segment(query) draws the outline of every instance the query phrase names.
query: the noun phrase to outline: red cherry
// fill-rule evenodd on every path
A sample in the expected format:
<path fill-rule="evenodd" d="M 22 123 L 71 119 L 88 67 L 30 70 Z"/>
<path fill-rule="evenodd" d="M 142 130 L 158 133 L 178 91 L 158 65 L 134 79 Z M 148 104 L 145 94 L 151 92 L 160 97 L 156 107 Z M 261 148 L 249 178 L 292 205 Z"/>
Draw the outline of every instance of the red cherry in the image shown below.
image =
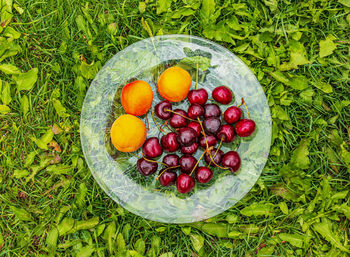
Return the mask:
<path fill-rule="evenodd" d="M 175 132 L 171 132 L 167 134 L 162 136 L 161 141 L 161 143 L 165 151 L 169 152 L 173 152 L 179 149 L 179 144 L 176 139 L 177 135 Z"/>
<path fill-rule="evenodd" d="M 182 172 L 187 173 L 189 174 L 193 169 L 197 162 L 196 158 L 191 155 L 184 155 L 180 157 L 179 162 L 180 167 Z"/>
<path fill-rule="evenodd" d="M 196 179 L 199 183 L 206 183 L 210 181 L 213 175 L 213 173 L 209 168 L 202 166 L 197 168 L 195 175 Z"/>
<path fill-rule="evenodd" d="M 168 112 L 167 109 L 170 110 L 172 110 L 172 106 L 171 103 L 165 100 L 160 102 L 155 106 L 155 112 L 156 116 L 163 120 L 167 120 L 171 118 L 172 114 L 169 110 Z"/>
<path fill-rule="evenodd" d="M 235 151 L 229 151 L 223 156 L 222 161 L 222 166 L 225 167 L 230 168 L 228 169 L 232 172 L 237 172 L 241 165 L 241 160 L 239 154 Z"/>
<path fill-rule="evenodd" d="M 217 140 L 215 136 L 211 135 L 206 135 L 207 143 L 208 143 L 208 147 L 213 146 L 215 146 L 217 144 Z M 205 138 L 206 137 L 202 136 L 199 141 L 199 143 L 202 148 L 206 148 L 206 143 Z"/>
<path fill-rule="evenodd" d="M 182 146 L 181 148 L 181 152 L 184 154 L 194 154 L 197 150 L 199 146 L 198 143 L 194 142 L 194 143 L 188 146 Z"/>
<path fill-rule="evenodd" d="M 206 104 L 204 107 L 204 118 L 217 117 L 219 117 L 221 115 L 221 111 L 218 105 L 216 104 Z"/>
<path fill-rule="evenodd" d="M 187 127 L 189 127 L 195 130 L 196 132 L 197 137 L 199 137 L 201 134 L 201 127 L 199 123 L 198 122 L 194 122 L 192 121 L 188 123 Z"/>
<path fill-rule="evenodd" d="M 161 171 L 159 171 L 164 173 L 159 177 L 159 181 L 162 186 L 168 186 L 174 184 L 176 180 L 177 176 L 178 175 L 174 172 L 168 170 L 164 171 L 164 172 L 162 171 L 165 169 L 162 169 Z"/>
<path fill-rule="evenodd" d="M 174 128 L 176 128 L 185 127 L 187 124 L 187 119 L 181 116 L 187 117 L 187 113 L 184 111 L 180 109 L 177 109 L 173 111 L 180 114 L 183 115 L 182 116 L 174 113 L 169 122 L 169 125 Z"/>
<path fill-rule="evenodd" d="M 148 176 L 156 172 L 157 168 L 158 168 L 158 164 L 155 162 L 151 162 L 147 161 L 143 158 L 140 158 L 137 162 L 137 167 L 140 173 L 145 176 Z"/>
<path fill-rule="evenodd" d="M 183 127 L 178 130 L 177 141 L 183 146 L 187 146 L 192 145 L 195 141 L 196 143 L 197 137 L 196 132 L 194 129 L 187 127 Z"/>
<path fill-rule="evenodd" d="M 203 123 L 204 130 L 209 134 L 214 135 L 218 132 L 221 126 L 221 122 L 219 118 L 215 117 L 211 117 L 206 119 L 205 119 Z"/>
<path fill-rule="evenodd" d="M 197 90 L 190 90 L 188 96 L 187 96 L 190 103 L 192 104 L 196 104 L 203 105 L 207 102 L 208 98 L 208 94 L 206 90 L 204 89 L 199 89 Z"/>
<path fill-rule="evenodd" d="M 242 115 L 242 110 L 238 107 L 234 106 L 230 106 L 224 113 L 224 119 L 228 124 L 232 124 L 236 122 L 241 119 Z"/>
<path fill-rule="evenodd" d="M 237 135 L 241 137 L 247 137 L 251 135 L 255 130 L 256 129 L 256 125 L 254 121 L 249 119 L 242 119 L 236 123 L 235 130 Z"/>
<path fill-rule="evenodd" d="M 179 161 L 179 157 L 175 154 L 169 154 L 164 156 L 162 162 L 169 166 L 170 167 L 178 166 Z"/>
<path fill-rule="evenodd" d="M 178 192 L 185 194 L 186 193 L 190 192 L 193 188 L 195 184 L 195 180 L 190 176 L 184 173 L 183 173 L 179 175 L 177 179 L 176 184 Z"/>
<path fill-rule="evenodd" d="M 163 152 L 162 148 L 157 137 L 150 137 L 152 138 L 148 138 L 143 145 L 143 149 L 142 150 L 144 155 L 148 158 L 155 158 L 161 155 Z"/>
<path fill-rule="evenodd" d="M 211 155 L 213 159 L 216 164 L 220 165 L 220 164 L 222 160 L 222 156 L 223 158 L 224 153 L 223 151 L 219 149 L 218 152 L 216 148 L 213 148 L 210 152 Z M 206 163 L 208 164 L 211 163 L 211 159 L 209 155 L 207 154 L 205 154 L 204 158 Z M 210 164 L 213 165 L 215 164 Z M 216 153 L 216 155 L 214 154 Z M 215 155 L 215 158 L 214 156 Z"/>
<path fill-rule="evenodd" d="M 188 117 L 190 117 L 192 119 L 196 119 L 204 114 L 204 109 L 201 105 L 197 104 L 194 104 L 190 106 L 187 113 L 188 113 Z"/>
<path fill-rule="evenodd" d="M 222 125 L 218 133 L 217 134 L 218 139 L 222 140 L 221 139 L 223 138 L 223 142 L 229 143 L 233 141 L 235 138 L 235 134 L 233 126 L 228 124 L 224 124 L 226 125 Z"/>
<path fill-rule="evenodd" d="M 229 104 L 232 100 L 233 95 L 231 90 L 225 86 L 220 86 L 216 88 L 215 88 L 212 93 L 212 96 L 214 100 L 222 104 Z"/>

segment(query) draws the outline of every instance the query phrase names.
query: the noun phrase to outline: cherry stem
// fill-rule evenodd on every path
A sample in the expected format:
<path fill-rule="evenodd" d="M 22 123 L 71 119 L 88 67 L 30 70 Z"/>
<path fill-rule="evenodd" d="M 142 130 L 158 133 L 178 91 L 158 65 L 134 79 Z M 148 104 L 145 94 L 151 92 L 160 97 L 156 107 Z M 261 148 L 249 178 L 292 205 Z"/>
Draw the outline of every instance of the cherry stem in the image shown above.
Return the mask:
<path fill-rule="evenodd" d="M 229 169 L 227 168 L 222 167 L 216 163 L 210 153 L 211 152 L 211 148 L 209 148 L 209 147 L 206 136 L 202 123 L 199 118 L 198 116 L 197 119 L 201 127 L 202 131 L 202 133 L 204 137 L 206 144 L 206 150 L 202 153 L 208 153 L 211 159 L 211 162 L 213 162 L 215 166 L 216 166 L 222 169 Z M 219 147 L 219 149 L 221 145 L 221 141 L 220 143 Z M 218 150 L 217 150 L 214 156 L 214 158 L 216 154 Z M 222 142 L 223 138 L 223 136 L 221 140 Z"/>
<path fill-rule="evenodd" d="M 202 123 L 199 118 L 198 116 L 197 119 L 201 127 L 202 131 L 202 133 L 204 137 L 206 144 L 206 149 L 207 151 L 209 147 L 206 136 Z"/>
<path fill-rule="evenodd" d="M 146 122 L 147 126 L 146 127 L 148 132 L 149 128 L 149 124 L 148 115 L 146 115 Z"/>
<path fill-rule="evenodd" d="M 164 130 L 160 127 L 155 118 L 155 116 L 152 108 L 151 107 L 151 112 L 153 120 L 160 131 L 164 134 L 165 134 Z"/>
<path fill-rule="evenodd" d="M 173 129 L 168 126 L 168 121 L 170 120 L 166 120 L 161 126 L 161 128 L 164 126 L 170 130 L 171 131 L 173 131 Z"/>
<path fill-rule="evenodd" d="M 242 102 L 236 107 L 239 107 L 243 104 L 245 107 L 247 111 L 248 117 L 250 120 L 250 114 L 247 106 L 245 102 L 243 96 L 242 98 Z"/>
<path fill-rule="evenodd" d="M 203 157 L 206 152 L 207 151 L 203 151 L 202 155 L 201 155 L 196 164 L 192 170 L 190 174 L 191 177 L 193 173 L 198 165 L 200 161 Z"/>
<path fill-rule="evenodd" d="M 197 91 L 198 87 L 198 75 L 199 65 L 197 61 L 196 68 L 196 83 L 195 88 Z"/>
<path fill-rule="evenodd" d="M 211 162 L 216 166 L 221 169 L 229 169 L 224 167 L 223 167 L 219 165 L 216 163 L 210 153 L 209 155 L 211 159 Z"/>
<path fill-rule="evenodd" d="M 236 107 L 241 107 L 239 106 L 243 105 L 244 100 L 243 96 L 241 99 L 241 103 Z"/>
<path fill-rule="evenodd" d="M 250 114 L 247 106 L 245 102 L 244 101 L 244 105 L 247 111 L 248 117 L 250 119 L 251 119 L 250 116 Z"/>
<path fill-rule="evenodd" d="M 171 166 L 166 168 L 157 176 L 156 180 L 158 180 L 162 174 L 166 171 L 170 169 L 172 169 L 180 167 L 180 165 L 176 165 L 178 166 Z"/>
<path fill-rule="evenodd" d="M 169 109 L 165 109 L 163 110 L 168 111 L 180 116 L 187 119 L 191 121 L 196 121 L 183 115 L 177 112 L 173 111 Z"/>
<path fill-rule="evenodd" d="M 142 152 L 141 151 L 142 158 L 149 162 L 152 162 L 164 165 L 164 166 L 168 167 L 168 165 L 162 162 L 157 161 L 149 159 L 146 158 Z"/>
<path fill-rule="evenodd" d="M 208 165 L 208 168 L 212 162 L 212 161 L 215 157 L 219 150 L 222 144 L 224 136 L 222 136 L 218 147 L 213 157 Z M 210 153 L 209 153 L 210 155 L 212 154 Z"/>

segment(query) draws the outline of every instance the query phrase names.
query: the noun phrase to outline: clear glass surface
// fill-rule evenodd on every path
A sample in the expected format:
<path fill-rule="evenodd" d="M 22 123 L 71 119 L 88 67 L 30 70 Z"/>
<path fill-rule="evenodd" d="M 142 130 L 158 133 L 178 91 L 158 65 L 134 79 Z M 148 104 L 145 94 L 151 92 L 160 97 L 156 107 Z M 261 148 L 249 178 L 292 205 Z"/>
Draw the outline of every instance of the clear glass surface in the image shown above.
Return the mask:
<path fill-rule="evenodd" d="M 253 73 L 238 57 L 220 45 L 198 37 L 183 35 L 169 35 L 150 38 L 140 41 L 119 52 L 105 64 L 91 84 L 85 98 L 81 116 L 81 138 L 82 148 L 88 165 L 96 181 L 111 198 L 126 209 L 145 218 L 160 222 L 173 223 L 186 223 L 198 221 L 212 217 L 230 208 L 247 194 L 259 177 L 268 157 L 271 141 L 271 119 L 269 107 L 263 90 Z M 162 188 L 156 179 L 158 172 L 150 176 L 144 177 L 137 171 L 136 164 L 138 151 L 132 154 L 117 152 L 110 143 L 109 129 L 114 119 L 124 113 L 123 109 L 120 103 L 120 95 L 122 87 L 129 82 L 138 79 L 147 81 L 151 85 L 154 94 L 153 107 L 162 99 L 157 93 L 156 82 L 159 75 L 168 67 L 179 63 L 186 64 L 193 79 L 192 89 L 195 85 L 195 70 L 191 62 L 194 56 L 202 56 L 201 62 L 205 62 L 210 59 L 210 68 L 206 70 L 203 65 L 199 73 L 199 87 L 205 88 L 210 95 L 214 88 L 221 85 L 225 85 L 231 88 L 235 96 L 234 105 L 239 105 L 243 96 L 249 108 L 251 118 L 256 122 L 257 128 L 256 132 L 248 138 L 237 138 L 234 143 L 223 145 L 222 151 L 237 150 L 242 160 L 242 165 L 238 173 L 234 174 L 218 168 L 214 168 L 214 175 L 209 184 L 201 184 L 197 183 L 193 191 L 185 195 L 177 192 L 176 186 Z M 150 113 L 141 117 L 144 122 L 149 124 L 148 137 L 155 136 L 160 136 L 160 131 L 156 126 Z M 175 104 L 174 108 L 188 109 L 188 100 Z M 200 157 L 201 151 L 197 151 L 196 157 Z M 224 110 L 229 106 L 219 106 Z M 242 107 L 245 117 L 247 117 L 246 111 Z M 156 121 L 161 124 L 161 119 Z"/>

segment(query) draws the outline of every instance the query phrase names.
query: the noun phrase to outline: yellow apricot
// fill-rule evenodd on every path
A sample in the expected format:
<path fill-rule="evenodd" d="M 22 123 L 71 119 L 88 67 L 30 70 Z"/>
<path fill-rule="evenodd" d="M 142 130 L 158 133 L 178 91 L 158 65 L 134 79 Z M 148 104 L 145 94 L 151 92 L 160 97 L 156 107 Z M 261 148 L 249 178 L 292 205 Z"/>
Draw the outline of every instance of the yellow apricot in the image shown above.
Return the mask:
<path fill-rule="evenodd" d="M 116 149 L 122 152 L 132 152 L 136 150 L 141 147 L 146 139 L 146 127 L 143 121 L 137 117 L 129 114 L 125 114 L 116 119 L 112 125 L 110 133 L 111 137 L 112 144 L 114 145 Z"/>
<path fill-rule="evenodd" d="M 144 81 L 140 80 L 136 80 L 124 86 L 121 93 L 121 103 L 126 113 L 131 114 L 136 116 L 140 116 L 144 114 L 148 111 L 152 104 L 153 98 L 153 94 L 152 89 L 148 83 Z"/>
<path fill-rule="evenodd" d="M 187 97 L 192 81 L 190 74 L 185 70 L 176 66 L 174 66 L 167 69 L 162 73 L 158 79 L 157 83 L 157 87 L 160 95 L 167 100 L 171 102 L 178 102 L 183 100 Z"/>

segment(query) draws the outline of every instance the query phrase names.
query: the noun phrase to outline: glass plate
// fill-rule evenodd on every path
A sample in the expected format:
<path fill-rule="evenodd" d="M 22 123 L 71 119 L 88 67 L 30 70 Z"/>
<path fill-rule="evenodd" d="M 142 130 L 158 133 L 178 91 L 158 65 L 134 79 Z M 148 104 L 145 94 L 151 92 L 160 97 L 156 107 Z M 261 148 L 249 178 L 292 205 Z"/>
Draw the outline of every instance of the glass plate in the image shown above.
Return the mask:
<path fill-rule="evenodd" d="M 96 181 L 111 198 L 126 209 L 145 218 L 160 222 L 173 223 L 188 223 L 210 218 L 230 208 L 247 194 L 259 177 L 268 157 L 271 140 L 271 119 L 269 107 L 263 90 L 253 73 L 238 57 L 220 45 L 198 37 L 183 35 L 168 35 L 149 38 L 135 43 L 118 53 L 105 64 L 91 84 L 84 101 L 81 117 L 81 138 L 82 148 L 88 165 Z M 224 145 L 221 149 L 225 152 L 231 149 L 237 150 L 242 160 L 242 166 L 236 175 L 218 168 L 214 168 L 214 175 L 209 184 L 202 185 L 198 183 L 190 194 L 181 194 L 176 191 L 176 186 L 162 187 L 156 179 L 158 172 L 148 177 L 141 176 L 136 167 L 137 155 L 140 150 L 132 154 L 117 152 L 111 144 L 109 130 L 114 119 L 124 113 L 123 109 L 120 103 L 120 95 L 122 87 L 129 82 L 138 79 L 147 81 L 151 85 L 154 94 L 153 107 L 161 100 L 156 88 L 156 81 L 159 75 L 168 67 L 178 64 L 186 68 L 193 78 L 192 89 L 195 84 L 195 70 L 197 60 L 200 64 L 199 77 L 199 87 L 205 88 L 210 95 L 214 88 L 221 85 L 225 85 L 231 88 L 235 96 L 234 105 L 239 105 L 243 96 L 248 106 L 251 117 L 257 124 L 257 131 L 249 138 L 237 138 L 234 143 Z M 161 135 L 150 113 L 140 118 L 146 123 L 149 123 L 148 137 Z M 188 109 L 188 100 L 175 104 L 174 108 Z M 202 151 L 197 151 L 196 158 L 200 155 Z M 224 111 L 228 106 L 220 106 Z M 242 107 L 245 117 L 247 117 L 246 111 Z M 210 68 L 206 70 L 208 63 L 210 61 Z M 156 121 L 161 124 L 161 119 Z"/>

